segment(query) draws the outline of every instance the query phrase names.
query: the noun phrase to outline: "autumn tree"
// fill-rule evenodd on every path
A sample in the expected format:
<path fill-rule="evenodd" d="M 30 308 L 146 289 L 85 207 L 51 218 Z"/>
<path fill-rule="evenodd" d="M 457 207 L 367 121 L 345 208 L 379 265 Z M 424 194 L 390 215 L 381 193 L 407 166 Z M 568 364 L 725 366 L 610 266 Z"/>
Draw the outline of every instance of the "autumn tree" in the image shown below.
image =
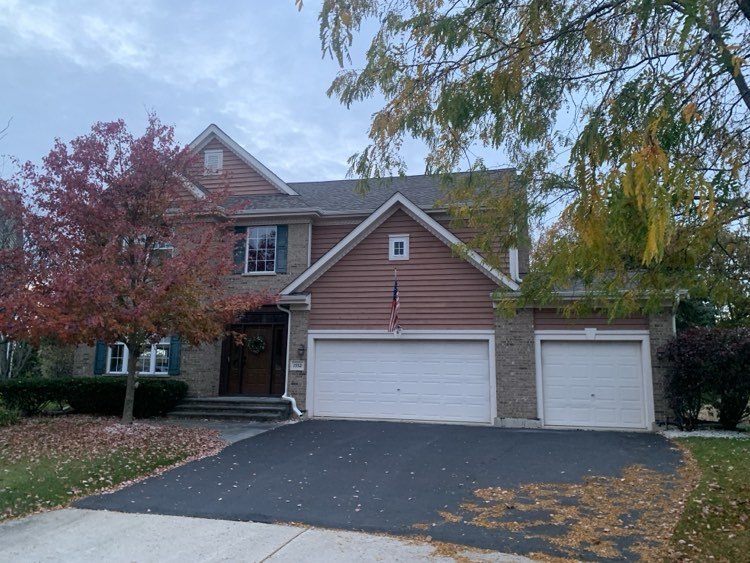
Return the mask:
<path fill-rule="evenodd" d="M 0 332 L 37 342 L 46 336 L 69 344 L 101 342 L 124 344 L 128 349 L 127 382 L 122 421 L 129 424 L 132 420 L 137 365 L 144 348 L 169 335 L 176 335 L 194 345 L 217 338 L 236 313 L 256 308 L 274 297 L 262 293 L 227 296 L 222 285 L 223 276 L 231 271 L 235 236 L 220 203 L 190 186 L 190 171 L 195 169 L 191 152 L 175 143 L 172 129 L 151 115 L 144 135 L 131 135 L 123 121 L 95 124 L 88 135 L 76 138 L 68 145 L 58 140 L 40 168 L 27 162 L 13 179 L 0 185 L 0 198 L 22 205 L 6 206 L 16 224 L 23 226 L 22 244 L 6 250 L 3 255 L 4 273 L 0 286 L 4 304 L 0 312 Z"/>
<path fill-rule="evenodd" d="M 750 44 L 750 4 L 747 0 L 665 1 L 641 0 L 533 0 L 510 2 L 502 0 L 430 1 L 325 0 L 320 13 L 322 49 L 343 67 L 328 91 L 347 106 L 372 96 L 383 96 L 384 106 L 374 114 L 369 131 L 370 144 L 351 157 L 351 173 L 366 179 L 405 171 L 400 147 L 410 136 L 427 144 L 426 172 L 446 173 L 461 169 L 482 170 L 486 163 L 471 156 L 478 146 L 504 155 L 516 169 L 529 201 L 522 213 L 512 201 L 514 191 L 485 184 L 453 186 L 447 198 L 455 212 L 486 232 L 479 249 L 489 252 L 492 243 L 517 244 L 524 233 L 518 222 L 559 216 L 552 226 L 543 224 L 543 240 L 524 291 L 527 300 L 538 301 L 572 282 L 616 308 L 625 310 L 658 303 L 676 287 L 685 287 L 721 303 L 748 292 L 748 268 L 737 283 L 721 283 L 724 265 L 740 262 L 748 250 L 750 90 L 745 75 Z M 364 62 L 351 60 L 354 37 L 374 29 Z"/>

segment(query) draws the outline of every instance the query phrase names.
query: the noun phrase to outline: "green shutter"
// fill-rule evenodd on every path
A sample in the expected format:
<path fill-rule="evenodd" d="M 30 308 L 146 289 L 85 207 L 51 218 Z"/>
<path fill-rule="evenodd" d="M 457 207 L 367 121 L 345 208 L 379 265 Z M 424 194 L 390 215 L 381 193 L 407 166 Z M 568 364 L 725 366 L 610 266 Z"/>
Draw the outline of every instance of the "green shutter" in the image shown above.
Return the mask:
<path fill-rule="evenodd" d="M 180 373 L 181 340 L 179 336 L 172 336 L 170 339 L 170 350 L 168 368 L 168 375 L 179 375 Z"/>
<path fill-rule="evenodd" d="M 245 272 L 246 262 L 246 236 L 241 238 L 238 236 L 243 233 L 246 235 L 247 231 L 247 227 L 236 227 L 234 229 L 235 236 L 238 237 L 235 243 L 234 250 L 234 274 L 241 274 Z"/>
<path fill-rule="evenodd" d="M 287 273 L 288 236 L 288 225 L 277 225 L 276 250 L 276 273 Z"/>
<path fill-rule="evenodd" d="M 106 366 L 107 354 L 108 348 L 105 343 L 97 340 L 95 349 L 94 370 L 94 375 L 103 375 L 106 371 Z"/>

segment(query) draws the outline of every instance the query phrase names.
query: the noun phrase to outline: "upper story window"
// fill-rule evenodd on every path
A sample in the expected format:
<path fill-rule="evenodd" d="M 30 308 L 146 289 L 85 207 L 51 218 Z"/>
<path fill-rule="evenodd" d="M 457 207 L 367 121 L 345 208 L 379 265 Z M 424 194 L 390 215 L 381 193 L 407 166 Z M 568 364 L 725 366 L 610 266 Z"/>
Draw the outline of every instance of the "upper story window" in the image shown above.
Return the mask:
<path fill-rule="evenodd" d="M 165 375 L 169 373 L 169 368 L 171 348 L 171 338 L 164 338 L 157 343 L 150 345 L 147 344 L 138 359 L 137 364 L 137 372 L 141 374 L 158 374 Z M 129 352 L 124 343 L 117 343 L 108 348 L 107 361 L 107 373 L 114 374 L 123 374 L 127 373 Z"/>
<path fill-rule="evenodd" d="M 288 225 L 267 225 L 265 226 L 235 226 L 235 232 L 244 236 L 238 236 L 234 251 L 235 273 L 248 275 L 269 274 L 287 274 Z"/>
<path fill-rule="evenodd" d="M 223 149 L 211 149 L 204 151 L 204 166 L 205 174 L 219 174 L 223 168 Z"/>
<path fill-rule="evenodd" d="M 276 256 L 277 226 L 259 226 L 257 227 L 248 227 L 247 246 L 246 273 L 274 273 L 276 270 Z"/>
<path fill-rule="evenodd" d="M 408 233 L 403 235 L 389 235 L 389 260 L 409 260 L 409 237 Z"/>

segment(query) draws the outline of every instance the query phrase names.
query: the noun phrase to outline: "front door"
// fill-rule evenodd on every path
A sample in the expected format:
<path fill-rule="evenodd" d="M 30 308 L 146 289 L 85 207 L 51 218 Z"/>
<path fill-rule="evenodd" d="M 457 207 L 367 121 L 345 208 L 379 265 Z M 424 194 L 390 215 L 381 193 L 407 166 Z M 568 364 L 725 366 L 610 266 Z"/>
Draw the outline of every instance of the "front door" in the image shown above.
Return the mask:
<path fill-rule="evenodd" d="M 286 340 L 286 325 L 263 324 L 261 325 L 240 325 L 233 327 L 233 331 L 242 337 L 238 339 L 231 335 L 226 338 L 223 347 L 223 361 L 220 394 L 225 395 L 281 396 L 284 391 Z"/>

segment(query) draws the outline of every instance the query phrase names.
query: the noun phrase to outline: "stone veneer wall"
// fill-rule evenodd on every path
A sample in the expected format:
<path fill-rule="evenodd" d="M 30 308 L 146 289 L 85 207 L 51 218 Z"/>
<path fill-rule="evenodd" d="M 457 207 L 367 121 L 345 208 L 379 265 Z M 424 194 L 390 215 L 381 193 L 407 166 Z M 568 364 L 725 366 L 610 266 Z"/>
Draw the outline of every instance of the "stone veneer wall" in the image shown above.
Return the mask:
<path fill-rule="evenodd" d="M 495 335 L 496 363 L 497 416 L 499 424 L 506 425 L 503 420 L 507 418 L 507 425 L 522 426 L 527 425 L 521 420 L 535 421 L 537 417 L 536 377 L 535 370 L 533 309 L 520 309 L 512 318 L 500 315 L 496 318 Z"/>
<path fill-rule="evenodd" d="M 665 382 L 667 362 L 659 357 L 658 351 L 674 336 L 674 325 L 672 311 L 665 310 L 659 314 L 654 314 L 649 317 L 650 344 L 655 414 L 656 423 L 663 423 L 668 418 L 672 418 L 672 413 L 668 406 L 665 391 Z"/>
<path fill-rule="evenodd" d="M 292 310 L 291 319 L 290 346 L 289 345 L 290 355 L 288 361 L 300 359 L 297 351 L 300 345 L 304 345 L 306 350 L 303 359 L 305 362 L 305 370 L 301 371 L 289 371 L 288 394 L 295 399 L 298 408 L 302 411 L 306 411 L 306 397 L 308 362 L 310 356 L 308 346 L 308 329 L 309 311 L 305 310 Z"/>

